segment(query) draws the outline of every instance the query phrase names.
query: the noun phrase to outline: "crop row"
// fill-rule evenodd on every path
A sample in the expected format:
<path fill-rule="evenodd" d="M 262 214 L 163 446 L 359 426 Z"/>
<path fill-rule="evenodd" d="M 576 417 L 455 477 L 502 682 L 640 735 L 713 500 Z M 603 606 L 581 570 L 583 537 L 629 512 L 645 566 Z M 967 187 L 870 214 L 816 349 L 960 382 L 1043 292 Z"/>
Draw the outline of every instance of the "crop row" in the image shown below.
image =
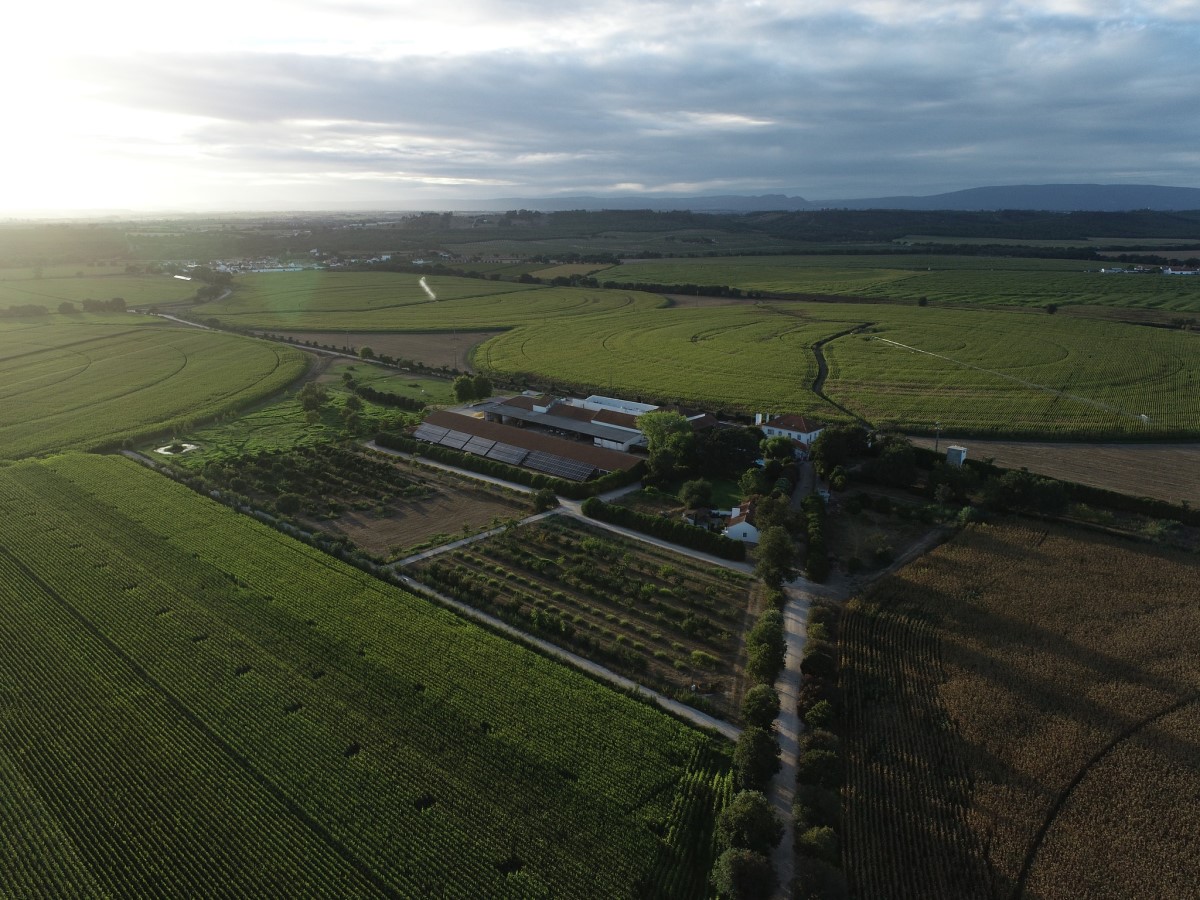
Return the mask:
<path fill-rule="evenodd" d="M 20 478 L 3 479 L 7 547 L 44 577 L 112 651 L 132 661 L 288 806 L 299 809 L 349 855 L 402 893 L 536 895 L 552 890 L 583 896 L 620 894 L 654 867 L 660 851 L 653 826 L 667 827 L 673 795 L 699 737 L 641 706 L 471 627 L 168 483 L 113 459 L 71 458 L 21 467 Z M 43 510 L 59 510 L 49 522 Z"/>

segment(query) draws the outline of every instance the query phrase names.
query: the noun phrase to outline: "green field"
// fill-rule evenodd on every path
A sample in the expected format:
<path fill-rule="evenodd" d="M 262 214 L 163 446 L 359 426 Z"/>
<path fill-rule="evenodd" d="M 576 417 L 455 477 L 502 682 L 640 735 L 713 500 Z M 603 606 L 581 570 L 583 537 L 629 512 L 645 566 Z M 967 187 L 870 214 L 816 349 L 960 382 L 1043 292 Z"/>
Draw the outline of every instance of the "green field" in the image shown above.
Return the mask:
<path fill-rule="evenodd" d="M 28 897 L 84 896 L 703 897 L 712 853 L 711 816 L 729 794 L 728 757 L 714 741 L 635 701 L 419 600 L 119 458 L 70 455 L 0 469 L 0 699 L 0 822 L 6 826 L 0 856 L 0 895 Z"/>
<path fill-rule="evenodd" d="M 504 373 L 534 373 L 556 380 L 598 386 L 643 397 L 754 411 L 797 411 L 827 419 L 848 419 L 847 415 L 809 390 L 818 372 L 813 342 L 868 324 L 870 333 L 839 337 L 824 347 L 830 373 L 823 389 L 833 402 L 877 425 L 931 431 L 937 421 L 947 433 L 1164 436 L 1198 433 L 1200 424 L 1200 334 L 1033 313 L 869 305 L 777 303 L 715 307 L 658 309 L 576 319 L 566 328 L 553 323 L 527 326 L 501 335 L 477 349 L 476 364 Z"/>
<path fill-rule="evenodd" d="M 505 327 L 515 323 L 589 314 L 634 306 L 649 307 L 663 303 L 661 298 L 624 292 L 542 287 L 484 280 L 428 276 L 425 282 L 438 299 L 431 299 L 420 284 L 421 276 L 399 273 L 350 273 L 311 271 L 297 273 L 252 275 L 239 278 L 237 291 L 225 301 L 198 306 L 195 313 L 237 327 L 300 331 L 424 331 L 469 328 Z"/>
<path fill-rule="evenodd" d="M 723 306 L 666 305 L 649 293 L 538 287 L 499 295 L 469 296 L 470 289 L 492 291 L 497 283 L 448 278 L 445 292 L 462 298 L 430 303 L 413 275 L 309 273 L 256 277 L 254 291 L 234 294 L 241 313 L 222 316 L 229 321 L 252 320 L 261 327 L 335 327 L 347 331 L 509 327 L 474 351 L 475 367 L 518 379 L 547 380 L 651 400 L 677 401 L 726 410 L 801 412 L 832 421 L 859 416 L 877 425 L 930 431 L 938 421 L 946 434 L 1155 438 L 1200 433 L 1196 386 L 1200 384 L 1200 354 L 1195 333 L 1024 309 L 918 307 L 915 303 L 820 303 L 789 301 L 742 301 Z M 996 260 L 1007 273 L 1050 280 L 1074 276 L 1071 261 Z M 834 275 L 857 292 L 881 274 L 859 257 L 841 269 L 812 269 Z M 824 348 L 830 371 L 823 390 L 832 404 L 811 392 L 819 371 L 814 345 L 857 327 L 869 334 L 839 337 Z M 1103 276 L 1105 284 L 1183 284 L 1194 282 L 1157 276 Z M 945 277 L 972 273 L 970 258 L 946 257 Z M 748 270 L 779 271 L 776 257 L 742 260 Z M 318 297 L 298 302 L 295 278 L 308 278 Z M 892 270 L 892 284 L 905 284 L 915 273 Z M 250 309 L 251 301 L 267 304 L 259 313 Z M 443 281 L 434 277 L 428 284 L 442 290 Z"/>
<path fill-rule="evenodd" d="M 634 261 L 596 273 L 597 280 L 635 283 L 727 285 L 749 290 L 788 294 L 842 295 L 914 302 L 925 296 L 931 304 L 964 304 L 994 306 L 1094 305 L 1152 309 L 1185 313 L 1200 311 L 1200 279 L 1150 275 L 1116 275 L 1099 273 L 1100 264 L 1094 261 L 988 257 L 907 255 L 788 256 L 784 257 L 735 257 Z"/>
<path fill-rule="evenodd" d="M 53 314 L 64 300 L 78 305 L 86 299 L 106 301 L 119 297 L 124 299 L 128 307 L 143 306 L 181 301 L 194 295 L 199 285 L 195 282 L 177 280 L 168 275 L 89 275 L 84 276 L 29 278 L 17 280 L 0 279 L 0 309 L 16 306 L 41 305 Z"/>
<path fill-rule="evenodd" d="M 236 409 L 279 390 L 305 371 L 305 356 L 292 348 L 199 329 L 166 327 L 150 319 L 128 316 L 129 325 L 116 325 L 111 315 L 105 321 L 81 315 L 77 324 L 59 324 L 74 317 L 54 316 L 51 324 L 0 322 L 0 458 L 15 458 L 72 448 L 87 449 L 109 446 L 171 428 L 185 428 L 205 418 Z"/>

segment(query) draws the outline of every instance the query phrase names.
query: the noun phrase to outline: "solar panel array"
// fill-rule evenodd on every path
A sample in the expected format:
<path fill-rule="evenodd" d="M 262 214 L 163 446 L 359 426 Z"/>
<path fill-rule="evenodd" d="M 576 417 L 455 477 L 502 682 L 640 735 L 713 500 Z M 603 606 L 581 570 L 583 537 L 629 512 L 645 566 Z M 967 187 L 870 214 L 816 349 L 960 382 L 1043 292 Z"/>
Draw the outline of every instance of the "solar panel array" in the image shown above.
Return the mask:
<path fill-rule="evenodd" d="M 486 456 L 496 442 L 490 439 L 475 436 L 470 439 L 462 449 L 473 454 L 481 456 Z"/>
<path fill-rule="evenodd" d="M 558 477 L 574 481 L 585 481 L 590 477 L 594 470 L 593 466 L 559 456 L 538 451 L 531 451 L 525 459 L 524 466 Z"/>
<path fill-rule="evenodd" d="M 525 459 L 528 453 L 525 449 L 501 442 L 498 442 L 485 454 L 487 458 L 494 459 L 512 465 L 520 465 Z"/>
<path fill-rule="evenodd" d="M 422 423 L 414 432 L 414 437 L 420 440 L 432 443 L 438 443 L 449 431 L 448 429 L 438 426 Z"/>
<path fill-rule="evenodd" d="M 583 482 L 589 479 L 595 470 L 594 466 L 554 454 L 538 451 L 530 451 L 505 443 L 434 425 L 423 423 L 414 432 L 414 437 L 427 442 L 465 451 L 512 465 L 520 465 L 564 479 Z"/>

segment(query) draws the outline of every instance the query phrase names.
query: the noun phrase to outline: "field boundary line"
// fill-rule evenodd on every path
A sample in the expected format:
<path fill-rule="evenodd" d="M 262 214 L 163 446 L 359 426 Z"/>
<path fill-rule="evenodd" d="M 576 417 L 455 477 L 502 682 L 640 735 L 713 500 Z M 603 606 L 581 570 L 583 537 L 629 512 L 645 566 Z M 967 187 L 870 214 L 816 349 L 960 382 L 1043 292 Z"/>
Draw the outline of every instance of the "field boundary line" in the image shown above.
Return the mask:
<path fill-rule="evenodd" d="M 1157 721 L 1200 700 L 1200 692 L 1194 692 L 1178 699 L 1163 709 L 1126 727 L 1084 763 L 1066 787 L 1059 793 L 1037 831 L 1026 853 L 1012 896 L 1013 900 L 1019 900 L 1023 897 L 1030 872 L 1047 834 L 1074 791 L 1082 782 L 1093 768 L 1123 743 Z"/>
<path fill-rule="evenodd" d="M 267 776 L 258 770 L 250 760 L 216 732 L 62 595 L 6 548 L 0 546 L 0 553 L 11 562 L 90 635 L 128 667 L 132 673 L 213 744 L 233 763 L 293 815 L 343 861 L 384 895 L 399 899 L 401 895 L 373 869 L 357 856 Z"/>

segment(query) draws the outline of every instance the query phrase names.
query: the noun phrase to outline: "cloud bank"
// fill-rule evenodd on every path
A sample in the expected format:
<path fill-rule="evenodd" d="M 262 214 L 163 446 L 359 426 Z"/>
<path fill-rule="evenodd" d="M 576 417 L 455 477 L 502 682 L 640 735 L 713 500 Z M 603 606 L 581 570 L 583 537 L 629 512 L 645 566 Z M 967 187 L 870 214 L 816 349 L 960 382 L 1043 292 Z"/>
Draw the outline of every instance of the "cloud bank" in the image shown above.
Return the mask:
<path fill-rule="evenodd" d="M 468 1 L 447 12 L 412 3 L 256 3 L 252 12 L 222 1 L 165 23 L 161 4 L 130 2 L 83 8 L 65 36 L 44 10 L 15 13 L 15 51 L 0 70 L 11 86 L 26 84 L 16 115 L 42 125 L 1 155 L 9 204 L 78 200 L 80 205 L 294 208 L 369 203 L 408 208 L 482 197 L 605 194 L 798 193 L 810 199 L 929 193 L 987 184 L 1062 182 L 1159 183 L 1200 187 L 1200 125 L 1194 108 L 1200 65 L 1200 4 L 1186 0 L 1151 3 L 1051 2 L 747 2 L 561 3 Z"/>

